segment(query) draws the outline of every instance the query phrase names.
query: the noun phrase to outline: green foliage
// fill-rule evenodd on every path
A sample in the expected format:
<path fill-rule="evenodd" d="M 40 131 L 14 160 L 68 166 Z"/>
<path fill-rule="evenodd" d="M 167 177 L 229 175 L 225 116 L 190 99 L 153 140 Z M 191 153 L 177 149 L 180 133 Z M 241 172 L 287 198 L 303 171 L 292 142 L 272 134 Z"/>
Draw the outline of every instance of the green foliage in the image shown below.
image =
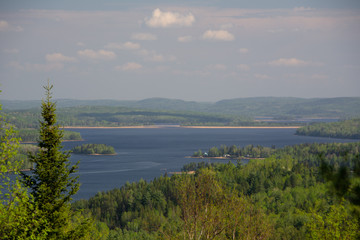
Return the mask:
<path fill-rule="evenodd" d="M 28 153 L 35 154 L 37 153 L 39 149 L 40 148 L 35 145 L 29 144 L 20 144 L 16 155 L 11 158 L 10 161 L 20 164 L 19 168 L 22 170 L 29 170 L 33 168 L 33 164 L 30 161 L 28 157 Z"/>
<path fill-rule="evenodd" d="M 358 216 L 351 211 L 358 204 L 359 162 L 360 143 L 351 143 L 345 144 L 333 143 L 331 144 L 304 144 L 277 149 L 250 145 L 245 147 L 227 146 L 213 147 L 208 151 L 210 156 L 221 156 L 228 155 L 233 158 L 266 158 L 250 160 L 249 164 L 243 165 L 240 160 L 236 166 L 230 162 L 225 164 L 194 163 L 184 166 L 183 170 L 197 170 L 196 174 L 157 178 L 149 183 L 143 180 L 136 183 L 128 183 L 121 188 L 106 192 L 101 192 L 88 200 L 76 201 L 71 207 L 76 210 L 82 209 L 83 216 L 75 215 L 69 221 L 75 225 L 82 223 L 91 214 L 97 223 L 88 231 L 93 239 L 181 239 L 191 239 L 196 237 L 202 239 L 259 239 L 263 238 L 278 239 L 355 239 L 359 237 L 359 229 Z M 20 202 L 15 205 L 21 209 L 32 209 L 22 214 L 13 207 L 14 214 L 10 216 L 10 227 L 5 226 L 3 232 L 13 231 L 21 237 L 21 226 L 29 226 L 25 215 L 31 213 L 31 218 L 38 220 L 32 223 L 36 230 L 41 226 L 47 228 L 49 224 L 41 221 L 47 218 L 37 218 L 37 213 L 44 214 L 42 209 L 37 209 L 32 205 L 25 207 Z M 84 234 L 68 225 L 63 232 L 72 232 L 72 237 L 79 238 Z M 333 192 L 340 198 L 346 197 L 340 202 L 328 194 L 328 185 L 332 185 Z M 43 229 L 35 233 L 51 233 L 51 230 Z M 323 156 L 327 164 L 319 162 L 319 155 Z M 27 236 L 34 236 L 34 231 L 27 230 Z M 200 158 L 204 153 L 200 150 L 196 155 Z M 71 213 L 69 209 L 65 209 L 65 213 Z M 43 237 L 50 238 L 51 234 Z M 319 166 L 322 170 L 320 175 Z"/>
<path fill-rule="evenodd" d="M 315 143 L 289 146 L 280 149 L 268 148 L 271 156 L 264 159 L 251 159 L 248 164 L 218 163 L 191 163 L 183 167 L 183 171 L 196 170 L 195 175 L 174 175 L 170 177 L 161 177 L 149 182 L 142 180 L 136 183 L 128 183 L 122 188 L 100 193 L 88 200 L 77 201 L 71 205 L 75 209 L 82 209 L 87 213 L 91 213 L 98 221 L 105 222 L 110 230 L 108 237 L 113 236 L 125 238 L 125 233 L 135 239 L 191 239 L 196 237 L 200 239 L 262 239 L 299 239 L 312 238 L 317 234 L 315 230 L 331 233 L 330 226 L 342 236 L 359 237 L 358 216 L 353 214 L 353 204 L 350 199 L 350 195 L 342 202 L 328 194 L 328 185 L 320 173 L 319 168 L 321 164 L 319 157 L 321 155 L 333 166 L 346 166 L 354 171 L 359 171 L 355 167 L 358 161 L 356 157 L 360 149 L 360 143 L 339 143 L 319 144 Z M 219 146 L 218 151 L 222 153 L 243 151 L 252 156 L 266 152 L 265 148 L 251 146 L 243 148 L 232 146 Z M 318 227 L 320 218 L 325 223 L 324 228 Z"/>
<path fill-rule="evenodd" d="M 349 213 L 349 208 L 345 207 L 343 201 L 339 204 L 333 205 L 324 213 L 317 213 L 312 211 L 308 214 L 310 219 L 306 224 L 308 229 L 307 237 L 310 239 L 357 239 L 359 236 L 358 230 L 360 229 L 359 220 Z"/>
<path fill-rule="evenodd" d="M 96 100 L 71 100 L 65 99 L 56 101 L 59 107 L 96 106 L 106 106 L 121 107 L 167 111 L 188 111 L 204 113 L 210 113 L 225 114 L 241 116 L 270 116 L 279 119 L 279 115 L 283 119 L 292 119 L 300 117 L 331 117 L 360 116 L 360 97 L 330 98 L 320 98 L 309 99 L 282 97 L 256 97 L 254 98 L 241 98 L 224 100 L 213 103 L 186 101 L 175 99 L 153 98 L 136 101 Z M 38 101 L 4 101 L 4 106 L 8 109 L 27 109 L 36 107 L 39 105 Z"/>
<path fill-rule="evenodd" d="M 79 106 L 81 107 L 63 108 L 59 109 L 58 114 L 59 124 L 63 126 L 94 126 L 92 127 L 103 126 L 114 127 L 125 126 L 170 124 L 175 125 L 181 125 L 185 126 L 190 125 L 227 126 L 243 126 L 286 125 L 286 123 L 271 123 L 257 122 L 253 121 L 251 117 L 213 113 L 182 111 L 147 110 L 141 109 L 120 107 L 98 106 Z M 37 117 L 36 110 L 32 109 L 27 111 L 8 111 L 8 113 L 11 117 L 11 123 L 18 128 L 34 128 L 34 122 Z"/>
<path fill-rule="evenodd" d="M 38 234 L 45 234 L 47 239 L 79 238 L 84 236 L 86 227 L 89 223 L 86 218 L 82 223 L 77 225 L 72 223 L 72 218 L 74 214 L 70 209 L 71 196 L 75 194 L 79 188 L 78 178 L 71 175 L 76 172 L 77 165 L 71 166 L 69 159 L 69 153 L 61 151 L 62 147 L 61 143 L 63 135 L 56 124 L 55 103 L 51 102 L 51 91 L 52 87 L 48 84 L 45 88 L 46 92 L 46 100 L 42 102 L 42 116 L 43 120 L 40 123 L 40 138 L 38 143 L 39 151 L 35 154 L 29 154 L 30 161 L 35 164 L 34 170 L 29 174 L 22 173 L 24 183 L 31 191 L 30 203 L 38 209 L 38 213 L 34 216 L 34 221 L 42 221 L 42 224 L 36 230 Z"/>
<path fill-rule="evenodd" d="M 37 129 L 21 129 L 18 131 L 19 135 L 19 136 L 22 140 L 22 142 L 37 142 L 39 139 L 39 130 Z M 73 141 L 77 140 L 78 141 L 82 140 L 81 135 L 80 133 L 72 131 L 66 131 L 68 130 L 64 131 L 63 132 L 63 141 L 65 141 L 69 140 Z"/>
<path fill-rule="evenodd" d="M 353 139 L 360 139 L 360 118 L 355 118 L 357 119 L 346 120 L 338 122 L 328 123 L 319 123 L 313 124 L 299 128 L 296 132 L 297 135 L 313 136 L 322 137 L 340 138 Z"/>
<path fill-rule="evenodd" d="M 244 198 L 239 197 L 234 191 L 228 192 L 217 179 L 216 173 L 208 169 L 204 169 L 195 176 L 184 176 L 178 179 L 177 188 L 179 200 L 179 204 L 181 211 L 181 218 L 183 221 L 183 227 L 180 233 L 176 232 L 171 232 L 168 236 L 172 239 L 237 239 L 241 238 L 246 239 L 266 239 L 270 237 L 272 233 L 272 226 L 263 214 L 259 211 L 254 209 L 252 205 Z"/>
<path fill-rule="evenodd" d="M 282 116 L 287 118 L 290 117 L 328 117 L 359 116 L 360 112 L 360 98 L 358 97 L 353 98 L 349 97 L 339 98 L 326 98 L 320 99 L 318 98 L 312 99 L 292 98 L 286 97 L 258 97 L 254 98 L 243 98 L 224 100 L 217 102 L 211 108 L 211 112 L 228 113 L 251 116 L 270 116 L 277 117 Z"/>
<path fill-rule="evenodd" d="M 96 219 L 107 223 L 110 228 L 120 227 L 131 231 L 135 231 L 142 229 L 150 232 L 158 230 L 163 223 L 166 217 L 172 212 L 176 212 L 176 196 L 174 187 L 174 179 L 163 177 L 155 179 L 150 183 L 142 180 L 137 183 L 128 183 L 121 188 L 106 192 L 100 192 L 88 200 L 84 200 L 78 201 L 72 204 L 73 209 L 88 209 Z"/>
<path fill-rule="evenodd" d="M 323 158 L 321 159 L 320 172 L 324 179 L 329 182 L 330 187 L 329 189 L 331 193 L 341 199 L 345 198 L 350 202 L 355 212 L 360 215 L 360 153 L 356 157 L 352 157 L 348 159 L 349 164 L 341 164 L 338 166 L 330 164 Z"/>
<path fill-rule="evenodd" d="M 84 145 L 74 147 L 72 150 L 73 153 L 78 154 L 116 154 L 116 153 L 113 147 L 103 144 L 82 144 Z"/>
<path fill-rule="evenodd" d="M 0 239 L 45 239 L 46 234 L 37 234 L 36 230 L 43 223 L 43 219 L 35 220 L 32 218 L 38 213 L 38 209 L 29 202 L 29 196 L 26 189 L 22 185 L 16 175 L 20 170 L 23 164 L 20 160 L 14 161 L 14 158 L 17 154 L 20 139 L 16 137 L 16 133 L 12 127 L 5 122 L 4 117 L 0 114 L 0 129 L 1 133 L 0 148 L 0 177 L 1 181 L 0 190 Z"/>

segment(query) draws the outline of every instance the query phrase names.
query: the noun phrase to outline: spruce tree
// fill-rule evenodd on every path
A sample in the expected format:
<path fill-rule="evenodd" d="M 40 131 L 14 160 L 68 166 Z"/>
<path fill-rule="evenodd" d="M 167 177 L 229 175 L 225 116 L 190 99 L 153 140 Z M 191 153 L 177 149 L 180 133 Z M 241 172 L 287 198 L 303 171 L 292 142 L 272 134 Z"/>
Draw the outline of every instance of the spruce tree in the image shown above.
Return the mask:
<path fill-rule="evenodd" d="M 48 83 L 44 88 L 46 93 L 46 99 L 42 101 L 42 119 L 40 122 L 40 137 L 37 145 L 41 148 L 37 154 L 29 154 L 29 159 L 34 164 L 34 168 L 30 175 L 22 174 L 25 184 L 30 190 L 33 202 L 40 211 L 36 218 L 42 219 L 44 223 L 39 229 L 39 234 L 46 232 L 48 239 L 60 239 L 73 238 L 75 233 L 77 238 L 82 235 L 71 222 L 72 214 L 70 207 L 70 202 L 73 196 L 79 189 L 78 176 L 73 175 L 76 171 L 78 164 L 72 165 L 69 159 L 70 153 L 62 150 L 62 140 L 63 132 L 56 123 L 56 105 L 52 100 L 52 95 L 51 91 L 53 86 Z M 82 227 L 87 224 L 82 223 Z"/>

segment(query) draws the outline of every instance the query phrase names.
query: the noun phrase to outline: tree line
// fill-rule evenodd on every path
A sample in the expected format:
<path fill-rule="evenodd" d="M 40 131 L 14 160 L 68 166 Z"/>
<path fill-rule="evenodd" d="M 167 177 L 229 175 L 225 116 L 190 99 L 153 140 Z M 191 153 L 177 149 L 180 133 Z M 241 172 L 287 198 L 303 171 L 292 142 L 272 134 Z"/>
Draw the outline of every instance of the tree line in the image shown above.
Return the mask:
<path fill-rule="evenodd" d="M 72 149 L 72 151 L 73 153 L 78 154 L 114 154 L 116 153 L 114 148 L 111 146 L 104 144 L 82 144 L 84 145 L 76 146 Z"/>
<path fill-rule="evenodd" d="M 268 147 L 264 147 L 260 145 L 256 146 L 252 145 L 248 145 L 244 147 L 233 145 L 230 146 L 222 145 L 219 147 L 212 147 L 206 151 L 203 151 L 200 149 L 192 154 L 193 157 L 217 157 L 240 158 L 263 158 L 271 156 L 275 151 L 275 147 L 270 148 Z"/>
<path fill-rule="evenodd" d="M 311 136 L 322 137 L 339 138 L 354 139 L 360 139 L 360 118 L 355 118 L 353 119 L 345 120 L 337 122 L 329 123 L 317 123 L 305 126 L 297 129 L 296 134 L 299 135 Z"/>
<path fill-rule="evenodd" d="M 37 142 L 39 139 L 39 130 L 37 129 L 19 129 L 18 132 L 18 136 L 21 140 L 23 142 Z M 66 141 L 78 141 L 82 140 L 81 134 L 78 132 L 70 131 L 66 130 L 64 131 L 63 132 L 63 140 Z"/>
<path fill-rule="evenodd" d="M 321 144 L 316 143 L 291 146 L 272 150 L 271 156 L 264 159 L 251 159 L 248 164 L 236 163 L 194 163 L 184 166 L 184 170 L 197 170 L 194 175 L 186 174 L 160 177 L 148 182 L 141 180 L 135 183 L 126 183 L 123 187 L 105 192 L 100 192 L 90 199 L 77 201 L 72 204 L 73 209 L 83 209 L 83 213 L 94 217 L 101 227 L 105 239 L 209 239 L 211 235 L 215 239 L 325 239 L 330 236 L 345 239 L 354 239 L 359 236 L 359 203 L 360 195 L 356 192 L 360 187 L 360 174 L 354 174 L 358 171 L 360 143 L 337 143 Z M 338 174 L 341 168 L 348 169 L 347 174 Z M 331 166 L 330 170 L 322 170 L 325 166 Z"/>
<path fill-rule="evenodd" d="M 83 106 L 79 107 L 60 108 L 58 111 L 58 121 L 61 126 L 90 126 L 97 127 L 101 126 L 114 127 L 124 126 L 145 125 L 171 124 L 176 125 L 182 125 L 186 126 L 193 125 L 216 126 L 269 126 L 290 125 L 295 123 L 257 122 L 259 121 L 254 121 L 252 117 L 245 116 L 197 112 L 183 111 L 148 110 L 120 107 L 100 106 Z M 40 110 L 34 109 L 29 110 L 15 111 L 16 110 L 6 112 L 9 117 L 9 122 L 19 129 L 28 128 L 35 128 L 37 125 L 37 120 L 40 115 Z"/>
<path fill-rule="evenodd" d="M 74 175 L 78 166 L 69 162 L 70 153 L 62 150 L 62 140 L 63 134 L 58 125 L 55 112 L 57 106 L 51 100 L 51 92 L 52 86 L 48 84 L 45 88 L 46 98 L 42 103 L 38 148 L 27 156 L 35 168 L 29 173 L 20 173 L 21 160 L 15 161 L 10 160 L 19 152 L 19 140 L 12 125 L 6 124 L 0 114 L 1 126 L 0 163 L 0 176 L 2 183 L 0 190 L 0 239 L 7 239 L 332 239 L 359 239 L 360 199 L 360 143 L 303 144 L 276 149 L 258 146 L 232 147 L 233 153 L 257 156 L 263 155 L 265 159 L 252 159 L 246 164 L 238 163 L 201 163 L 195 165 L 196 174 L 168 175 L 161 176 L 149 182 L 142 180 L 132 183 L 126 183 L 123 187 L 99 193 L 87 200 L 82 200 L 71 203 L 72 197 L 79 189 L 78 176 Z M 218 151 L 229 154 L 231 148 L 224 145 Z M 18 174 L 18 178 L 10 178 L 13 173 Z"/>

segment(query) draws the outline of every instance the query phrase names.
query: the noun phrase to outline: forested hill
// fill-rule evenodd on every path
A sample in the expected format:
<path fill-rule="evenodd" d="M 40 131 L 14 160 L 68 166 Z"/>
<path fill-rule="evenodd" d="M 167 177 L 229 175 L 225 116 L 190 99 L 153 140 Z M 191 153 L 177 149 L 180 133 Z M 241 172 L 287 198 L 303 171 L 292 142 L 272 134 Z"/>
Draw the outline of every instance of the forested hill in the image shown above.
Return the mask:
<path fill-rule="evenodd" d="M 319 123 L 313 124 L 297 129 L 296 134 L 299 135 L 311 136 L 324 137 L 341 138 L 356 139 L 360 139 L 360 117 L 355 119 L 345 120 L 344 121 L 328 123 Z"/>
<path fill-rule="evenodd" d="M 289 117 L 350 117 L 360 116 L 360 97 L 326 98 L 314 98 L 310 99 L 282 97 L 256 97 L 254 98 L 241 98 L 224 100 L 213 103 L 207 102 L 202 102 L 186 101 L 174 99 L 157 98 L 153 98 L 137 101 L 101 100 L 76 100 L 62 99 L 56 100 L 58 108 L 81 106 L 105 106 L 124 107 L 141 109 L 181 111 L 193 111 L 205 113 L 211 113 L 250 116 Z M 21 109 L 40 108 L 40 101 L 15 101 L 1 100 L 4 109 L 17 110 Z"/>
<path fill-rule="evenodd" d="M 124 184 L 121 188 L 100 192 L 87 200 L 80 200 L 72 204 L 73 209 L 80 210 L 86 216 L 91 215 L 97 223 L 101 239 L 193 239 L 188 235 L 211 236 L 217 239 L 359 239 L 359 180 L 358 172 L 352 170 L 358 168 L 360 143 L 339 143 L 321 144 L 316 143 L 298 145 L 275 149 L 268 149 L 270 154 L 266 159 L 254 159 L 245 164 L 238 161 L 236 165 L 232 163 L 215 163 L 203 162 L 183 166 L 186 170 L 196 170 L 195 175 L 187 174 L 159 177 L 150 182 L 142 181 Z M 257 155 L 259 149 L 264 147 L 248 148 L 247 153 Z M 324 182 L 324 175 L 335 181 Z M 331 168 L 324 163 L 331 163 Z M 319 155 L 324 159 L 322 164 Z M 245 150 L 237 148 L 238 152 Z M 210 239 L 200 237 L 196 239 Z"/>

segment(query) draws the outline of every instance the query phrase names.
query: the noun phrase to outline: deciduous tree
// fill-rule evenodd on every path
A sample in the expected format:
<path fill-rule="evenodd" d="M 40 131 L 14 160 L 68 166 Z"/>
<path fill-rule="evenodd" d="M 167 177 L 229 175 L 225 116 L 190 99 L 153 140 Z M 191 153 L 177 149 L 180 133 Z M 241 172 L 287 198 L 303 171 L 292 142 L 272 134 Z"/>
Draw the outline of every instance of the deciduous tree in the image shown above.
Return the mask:
<path fill-rule="evenodd" d="M 3 115 L 0 114 L 0 196 L 0 239 L 36 239 L 45 239 L 46 234 L 36 234 L 36 229 L 43 223 L 43 219 L 34 220 L 33 216 L 39 212 L 29 201 L 29 196 L 26 188 L 23 187 L 20 181 L 17 177 L 22 165 L 22 161 L 14 161 L 14 157 L 17 153 L 20 139 L 16 137 L 16 132 L 11 125 L 7 124 Z"/>

